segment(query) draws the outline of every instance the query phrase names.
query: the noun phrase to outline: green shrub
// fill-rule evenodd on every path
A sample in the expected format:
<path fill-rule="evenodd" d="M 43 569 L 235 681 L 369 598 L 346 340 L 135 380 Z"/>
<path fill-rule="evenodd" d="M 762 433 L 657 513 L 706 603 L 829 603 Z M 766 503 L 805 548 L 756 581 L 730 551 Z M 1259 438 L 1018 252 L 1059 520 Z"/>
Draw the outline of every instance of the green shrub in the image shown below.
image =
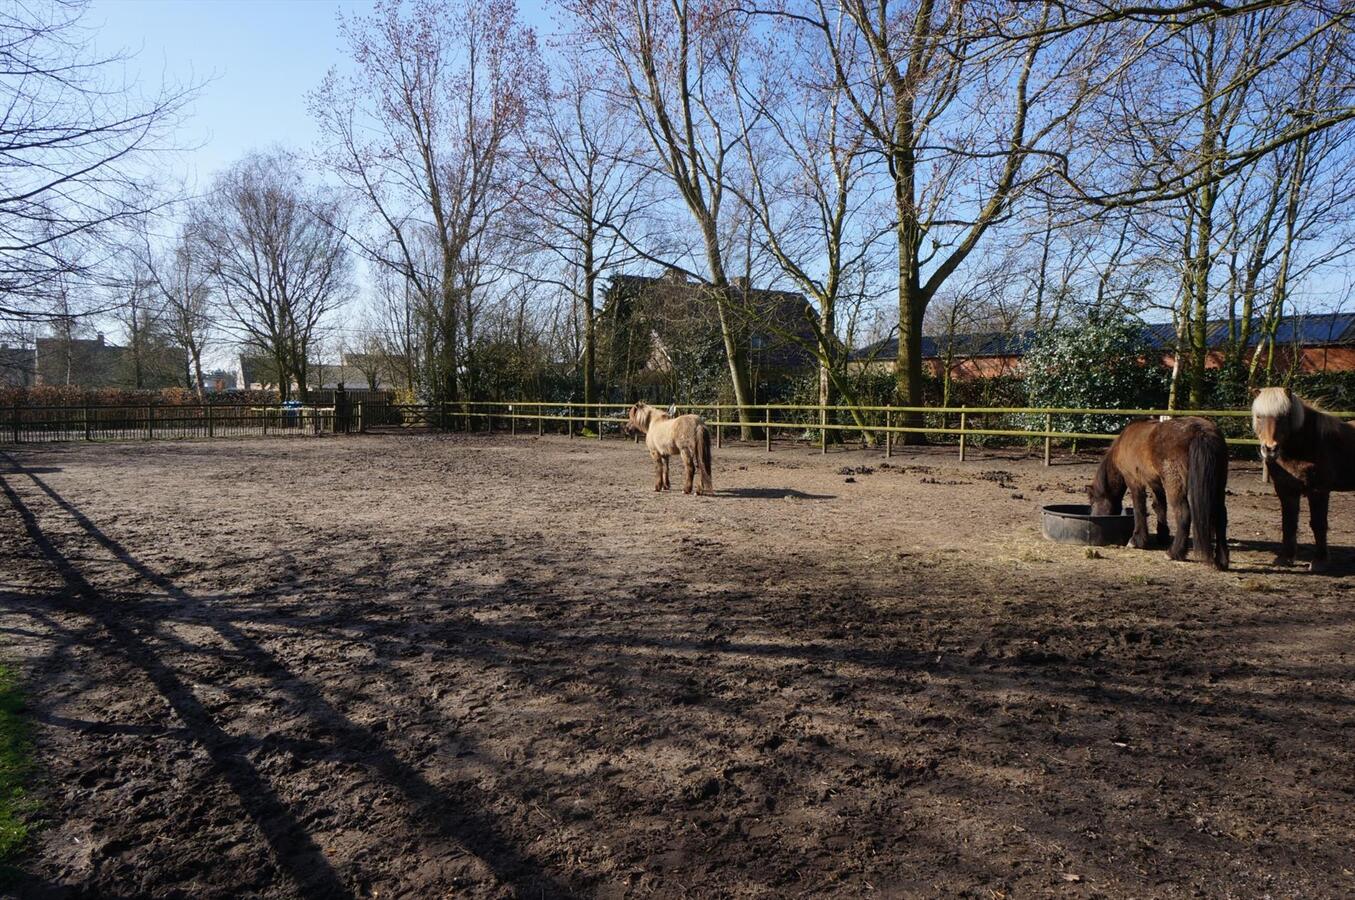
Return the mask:
<path fill-rule="evenodd" d="M 1091 320 L 1074 328 L 1053 329 L 1040 334 L 1022 361 L 1021 370 L 1031 406 L 1061 408 L 1161 408 L 1166 404 L 1167 372 L 1158 362 L 1158 354 L 1147 345 L 1142 325 L 1129 318 Z M 1076 414 L 1053 417 L 1053 430 L 1112 434 L 1125 426 L 1130 417 L 1108 415 Z"/>

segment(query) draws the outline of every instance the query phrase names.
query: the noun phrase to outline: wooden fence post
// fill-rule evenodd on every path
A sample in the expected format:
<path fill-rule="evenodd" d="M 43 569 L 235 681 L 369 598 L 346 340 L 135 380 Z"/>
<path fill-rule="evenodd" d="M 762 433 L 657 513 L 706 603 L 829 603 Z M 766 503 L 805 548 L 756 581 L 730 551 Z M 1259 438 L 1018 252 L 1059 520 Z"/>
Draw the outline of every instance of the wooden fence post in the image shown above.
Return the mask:
<path fill-rule="evenodd" d="M 765 408 L 765 424 L 764 428 L 765 448 L 766 452 L 770 453 L 772 448 L 771 412 L 770 407 Z"/>
<path fill-rule="evenodd" d="M 510 436 L 516 436 L 516 423 L 517 419 L 513 405 L 509 404 L 508 408 L 510 423 Z"/>
<path fill-rule="evenodd" d="M 722 425 L 716 424 L 715 428 L 716 432 L 716 443 L 717 449 L 722 448 L 723 429 Z M 716 421 L 718 423 L 720 414 L 718 410 L 715 411 Z"/>
<path fill-rule="evenodd" d="M 574 435 L 573 411 L 574 411 L 572 402 L 567 408 L 566 416 L 567 420 L 567 425 L 568 437 L 572 439 Z"/>
<path fill-rule="evenodd" d="M 1051 445 L 1052 439 L 1050 435 L 1052 431 L 1052 415 L 1047 413 L 1045 416 L 1045 428 L 1046 434 L 1044 442 L 1044 458 L 1043 463 L 1047 468 L 1051 463 Z"/>
<path fill-rule="evenodd" d="M 149 405 L 146 407 L 147 423 L 147 440 L 154 440 L 154 407 Z"/>
<path fill-rule="evenodd" d="M 211 404 L 207 404 L 205 407 L 205 412 L 207 435 L 209 438 L 214 437 L 213 409 Z"/>
<path fill-rule="evenodd" d="M 92 436 L 90 418 L 91 409 L 88 400 L 86 400 L 83 410 L 84 437 L 86 441 L 92 441 Z"/>
<path fill-rule="evenodd" d="M 603 415 L 603 411 L 601 406 L 598 407 L 597 428 L 597 436 L 599 441 L 603 441 L 603 426 L 604 422 Z"/>
<path fill-rule="evenodd" d="M 538 437 L 545 435 L 544 434 L 544 407 L 537 407 L 536 409 Z"/>
<path fill-rule="evenodd" d="M 892 455 L 892 421 L 892 411 L 886 408 L 885 415 L 885 451 L 884 455 L 886 459 L 890 459 Z"/>
<path fill-rule="evenodd" d="M 964 462 L 966 458 L 966 437 L 967 415 L 962 406 L 960 417 L 959 457 L 960 462 Z"/>
<path fill-rule="evenodd" d="M 13 430 L 13 440 L 16 445 L 21 442 L 20 413 L 20 404 L 16 400 L 13 406 L 13 418 L 12 422 Z"/>

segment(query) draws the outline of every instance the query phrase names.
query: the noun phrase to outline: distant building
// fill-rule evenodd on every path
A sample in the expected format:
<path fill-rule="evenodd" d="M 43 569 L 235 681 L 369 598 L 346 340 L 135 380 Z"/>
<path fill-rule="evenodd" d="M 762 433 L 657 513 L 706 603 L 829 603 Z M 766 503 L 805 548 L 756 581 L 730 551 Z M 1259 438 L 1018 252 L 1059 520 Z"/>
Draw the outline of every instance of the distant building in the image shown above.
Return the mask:
<path fill-rule="evenodd" d="M 203 390 L 210 393 L 228 391 L 237 389 L 237 373 L 223 369 L 218 369 L 203 373 Z"/>
<path fill-rule="evenodd" d="M 348 389 L 365 389 L 370 387 L 370 374 L 376 374 L 376 389 L 389 389 L 393 380 L 386 366 L 377 366 L 373 370 L 374 358 L 360 354 L 345 354 L 340 362 L 311 361 L 308 368 L 309 389 L 334 389 L 341 383 Z M 277 390 L 281 379 L 277 375 L 277 366 L 272 359 L 262 356 L 243 354 L 238 357 L 234 378 L 239 388 L 250 390 Z M 297 387 L 293 381 L 291 388 Z"/>
<path fill-rule="evenodd" d="M 106 387 L 114 384 L 122 357 L 122 348 L 106 343 L 103 335 L 99 334 L 95 339 L 68 338 L 62 337 L 41 338 L 36 339 L 36 383 L 40 385 L 76 385 L 84 387 Z"/>
<path fill-rule="evenodd" d="M 603 295 L 600 341 L 607 356 L 611 382 L 632 385 L 664 383 L 675 369 L 699 363 L 696 358 L 705 352 L 723 358 L 722 334 L 708 285 L 688 280 L 682 273 L 672 270 L 660 277 L 613 275 Z M 750 378 L 755 387 L 796 377 L 815 367 L 815 331 L 812 324 L 816 311 L 801 293 L 752 288 L 745 279 L 736 278 L 731 286 L 733 327 L 747 354 Z"/>
<path fill-rule="evenodd" d="M 939 379 L 949 364 L 951 377 L 957 380 L 988 378 L 1015 374 L 1022 358 L 1033 342 L 1036 332 L 1029 330 L 1012 332 L 991 332 L 922 337 L 923 370 Z M 896 337 L 874 343 L 851 353 L 850 364 L 853 369 L 873 368 L 894 371 L 900 343 Z"/>
<path fill-rule="evenodd" d="M 20 347 L 0 346 L 0 386 L 15 387 L 27 387 L 36 384 L 36 367 L 35 350 L 30 347 Z"/>
<path fill-rule="evenodd" d="M 922 342 L 923 368 L 932 375 L 939 378 L 949 366 L 952 379 L 964 380 L 1014 374 L 1038 333 L 1031 330 L 923 337 Z M 1275 337 L 1276 366 L 1285 370 L 1295 363 L 1299 372 L 1355 371 L 1355 314 L 1312 314 L 1287 317 L 1277 325 Z M 891 338 L 852 352 L 851 363 L 855 369 L 878 368 L 893 372 L 898 354 L 898 338 Z M 1162 352 L 1164 366 L 1174 365 L 1176 337 L 1172 323 L 1144 325 L 1144 338 L 1149 347 Z M 1229 343 L 1229 322 L 1210 321 L 1207 331 L 1207 368 L 1218 368 L 1224 360 L 1224 349 Z M 1244 358 L 1249 359 L 1261 343 L 1261 336 L 1253 332 Z"/>
<path fill-rule="evenodd" d="M 238 390 L 278 390 L 281 380 L 278 375 L 276 363 L 268 357 L 256 355 L 241 354 L 238 358 L 234 378 Z"/>
<path fill-rule="evenodd" d="M 138 361 L 131 349 L 107 343 L 103 335 L 99 334 L 92 339 L 56 337 L 40 337 L 35 340 L 33 372 L 35 385 L 69 385 L 87 388 L 119 387 L 155 389 L 187 385 L 188 381 L 188 357 L 184 349 L 159 343 L 148 344 L 141 353 L 138 374 Z"/>

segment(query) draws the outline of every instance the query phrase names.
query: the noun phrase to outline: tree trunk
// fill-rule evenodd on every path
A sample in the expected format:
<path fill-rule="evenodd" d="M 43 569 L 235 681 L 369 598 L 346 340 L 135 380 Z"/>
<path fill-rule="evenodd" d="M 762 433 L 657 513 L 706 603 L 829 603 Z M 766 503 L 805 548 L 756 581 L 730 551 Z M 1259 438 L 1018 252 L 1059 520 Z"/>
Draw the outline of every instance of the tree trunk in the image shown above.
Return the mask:
<path fill-rule="evenodd" d="M 707 218 L 702 229 L 711 276 L 711 288 L 717 311 L 735 402 L 739 416 L 741 440 L 749 441 L 753 439 L 752 417 L 748 407 L 751 403 L 750 390 L 748 382 L 746 356 L 741 331 L 732 320 L 733 293 L 724 269 L 714 222 Z"/>
<path fill-rule="evenodd" d="M 585 248 L 584 270 L 584 288 L 581 300 L 583 307 L 584 342 L 582 360 L 583 397 L 585 404 L 595 403 L 596 373 L 596 344 L 595 295 L 596 275 L 594 271 L 593 248 L 590 240 Z"/>

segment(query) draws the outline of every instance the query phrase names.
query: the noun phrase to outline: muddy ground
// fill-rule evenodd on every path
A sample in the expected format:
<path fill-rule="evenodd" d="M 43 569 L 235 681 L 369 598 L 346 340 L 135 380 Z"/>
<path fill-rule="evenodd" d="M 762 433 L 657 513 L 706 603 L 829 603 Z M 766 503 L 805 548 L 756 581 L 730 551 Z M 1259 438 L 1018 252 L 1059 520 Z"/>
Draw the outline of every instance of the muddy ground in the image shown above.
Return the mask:
<path fill-rule="evenodd" d="M 716 498 L 654 494 L 644 451 L 620 440 L 399 436 L 11 448 L 0 455 L 0 651 L 27 674 L 45 815 L 16 889 L 21 896 L 974 896 L 1355 896 L 1355 496 L 1332 502 L 1336 565 L 1328 576 L 1272 567 L 1279 507 L 1249 463 L 1232 471 L 1233 572 L 1168 562 L 1163 553 L 1053 545 L 1038 536 L 1038 505 L 1076 499 L 1092 468 L 990 454 L 959 465 L 952 449 L 903 454 L 886 467 L 877 453 L 728 447 L 716 453 Z"/>

